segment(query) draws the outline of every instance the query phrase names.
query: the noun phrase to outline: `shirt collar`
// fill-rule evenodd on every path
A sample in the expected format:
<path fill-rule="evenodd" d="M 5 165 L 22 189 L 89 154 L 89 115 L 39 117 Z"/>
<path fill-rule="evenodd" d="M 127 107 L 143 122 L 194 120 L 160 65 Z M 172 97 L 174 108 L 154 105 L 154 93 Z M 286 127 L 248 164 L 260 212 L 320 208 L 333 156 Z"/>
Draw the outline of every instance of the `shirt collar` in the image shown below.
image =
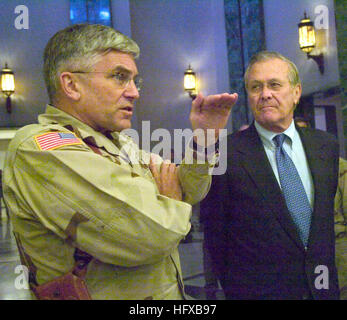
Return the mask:
<path fill-rule="evenodd" d="M 268 146 L 275 147 L 273 140 L 274 137 L 280 133 L 273 132 L 268 130 L 263 127 L 256 121 L 255 122 L 255 126 L 258 133 L 263 143 L 264 144 Z M 289 137 L 291 142 L 293 142 L 296 134 L 296 130 L 294 121 L 293 119 L 290 125 L 283 133 L 288 137 Z"/>

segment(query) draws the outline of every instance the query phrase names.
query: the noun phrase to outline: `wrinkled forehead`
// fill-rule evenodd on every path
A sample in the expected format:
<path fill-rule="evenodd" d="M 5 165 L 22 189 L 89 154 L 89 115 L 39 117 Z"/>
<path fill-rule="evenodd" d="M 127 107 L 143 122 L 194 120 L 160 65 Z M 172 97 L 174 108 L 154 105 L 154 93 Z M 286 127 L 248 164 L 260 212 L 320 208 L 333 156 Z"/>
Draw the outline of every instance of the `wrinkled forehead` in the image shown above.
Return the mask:
<path fill-rule="evenodd" d="M 288 63 L 280 59 L 276 58 L 269 59 L 255 62 L 251 67 L 248 74 L 248 81 L 257 80 L 261 80 L 280 79 L 282 80 L 287 79 L 289 82 L 289 68 Z"/>
<path fill-rule="evenodd" d="M 273 73 L 284 74 L 288 75 L 289 68 L 288 63 L 282 60 L 276 58 L 273 58 L 269 59 L 255 62 L 251 67 L 249 71 L 250 74 L 254 73 L 267 74 Z"/>
<path fill-rule="evenodd" d="M 110 71 L 108 72 L 117 71 L 123 71 L 132 75 L 137 75 L 138 73 L 137 66 L 134 57 L 130 54 L 114 50 L 111 50 L 99 56 L 96 63 L 92 66 L 94 70 L 103 69 L 103 71 Z"/>

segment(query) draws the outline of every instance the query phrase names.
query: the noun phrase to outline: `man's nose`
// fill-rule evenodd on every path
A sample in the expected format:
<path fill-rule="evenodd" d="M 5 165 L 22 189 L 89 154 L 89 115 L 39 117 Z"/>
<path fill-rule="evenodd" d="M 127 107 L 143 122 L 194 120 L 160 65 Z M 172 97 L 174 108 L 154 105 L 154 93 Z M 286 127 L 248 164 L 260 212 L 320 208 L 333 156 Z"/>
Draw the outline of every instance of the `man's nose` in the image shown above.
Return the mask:
<path fill-rule="evenodd" d="M 272 91 L 266 86 L 264 86 L 261 92 L 261 98 L 265 100 L 266 100 L 272 97 Z"/>
<path fill-rule="evenodd" d="M 134 80 L 131 80 L 126 88 L 124 92 L 124 95 L 129 98 L 134 99 L 134 100 L 139 98 L 140 94 L 139 95 L 139 91 L 136 86 Z"/>

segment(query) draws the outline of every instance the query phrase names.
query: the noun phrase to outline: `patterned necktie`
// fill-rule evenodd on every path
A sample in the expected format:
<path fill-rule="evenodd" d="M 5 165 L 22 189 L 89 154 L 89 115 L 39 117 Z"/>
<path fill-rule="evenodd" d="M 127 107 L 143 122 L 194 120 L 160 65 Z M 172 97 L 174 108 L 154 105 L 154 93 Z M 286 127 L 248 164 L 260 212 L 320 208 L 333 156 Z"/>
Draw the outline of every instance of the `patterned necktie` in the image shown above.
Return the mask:
<path fill-rule="evenodd" d="M 300 237 L 305 247 L 307 246 L 309 234 L 312 211 L 309 201 L 302 182 L 295 166 L 291 159 L 282 146 L 285 139 L 285 134 L 279 134 L 273 138 L 276 146 L 275 152 L 278 171 L 283 194 L 289 211 L 299 232 Z"/>

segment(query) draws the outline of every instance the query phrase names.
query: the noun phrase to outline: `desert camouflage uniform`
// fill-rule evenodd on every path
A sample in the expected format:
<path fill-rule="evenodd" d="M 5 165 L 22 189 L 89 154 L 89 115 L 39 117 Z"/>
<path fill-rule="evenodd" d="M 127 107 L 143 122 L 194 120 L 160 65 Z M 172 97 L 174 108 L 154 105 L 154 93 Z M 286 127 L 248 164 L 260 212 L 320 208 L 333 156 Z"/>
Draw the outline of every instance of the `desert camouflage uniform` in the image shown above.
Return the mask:
<path fill-rule="evenodd" d="M 24 249 L 31 266 L 31 277 L 39 284 L 43 284 L 71 270 L 74 263 L 73 255 L 76 246 L 94 257 L 88 266 L 86 281 L 90 293 L 93 299 L 180 299 L 184 297 L 181 270 L 177 246 L 190 229 L 191 205 L 202 199 L 209 189 L 211 180 L 208 174 L 209 164 L 184 164 L 180 166 L 179 174 L 185 201 L 178 201 L 159 194 L 158 188 L 148 167 L 148 153 L 140 151 L 135 143 L 126 135 L 115 133 L 107 137 L 64 112 L 48 104 L 45 114 L 39 116 L 39 124 L 28 125 L 19 130 L 9 146 L 4 169 L 4 195 L 16 236 Z M 38 139 L 51 132 L 64 133 L 71 137 L 72 132 L 75 137 L 71 143 L 45 150 Z"/>

